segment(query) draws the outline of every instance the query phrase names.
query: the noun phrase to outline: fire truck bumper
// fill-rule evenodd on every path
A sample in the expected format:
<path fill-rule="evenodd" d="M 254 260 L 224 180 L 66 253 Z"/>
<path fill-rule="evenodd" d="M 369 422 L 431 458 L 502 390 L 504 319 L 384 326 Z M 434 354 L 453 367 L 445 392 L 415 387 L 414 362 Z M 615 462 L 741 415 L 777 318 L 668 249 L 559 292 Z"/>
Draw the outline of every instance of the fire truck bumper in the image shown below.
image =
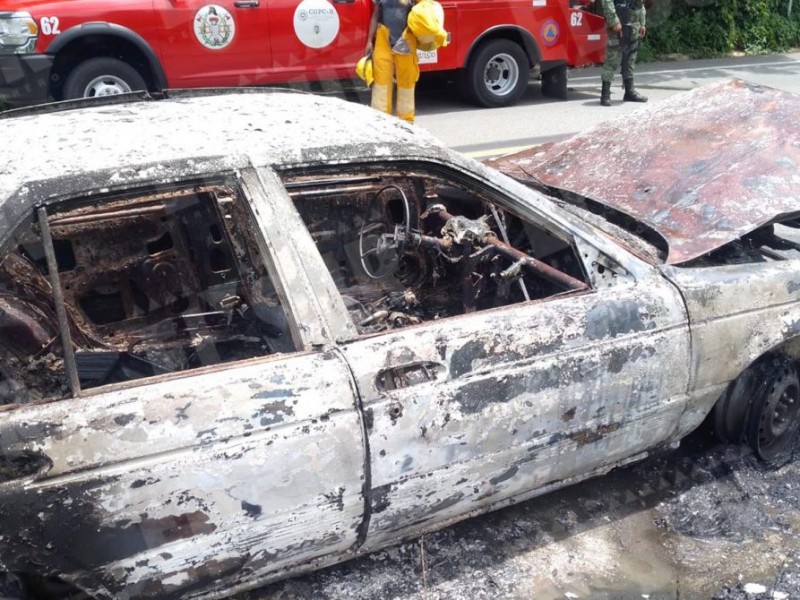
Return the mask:
<path fill-rule="evenodd" d="M 40 104 L 48 101 L 50 76 L 53 64 L 53 56 L 38 54 L 36 55 L 0 55 L 0 102 L 12 107 Z"/>

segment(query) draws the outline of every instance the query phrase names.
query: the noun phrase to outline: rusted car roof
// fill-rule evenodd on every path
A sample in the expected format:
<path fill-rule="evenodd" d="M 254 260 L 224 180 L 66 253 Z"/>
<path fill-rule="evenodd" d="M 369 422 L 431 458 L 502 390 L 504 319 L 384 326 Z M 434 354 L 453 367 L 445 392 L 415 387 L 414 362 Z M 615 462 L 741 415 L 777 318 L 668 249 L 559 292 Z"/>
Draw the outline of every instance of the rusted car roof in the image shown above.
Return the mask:
<path fill-rule="evenodd" d="M 544 150 L 534 149 L 492 161 L 491 165 L 516 177 L 534 176 L 549 185 L 570 190 L 613 207 L 647 223 L 665 237 L 669 245 L 667 264 L 680 264 L 702 256 L 766 224 L 800 210 L 800 96 L 735 80 L 706 86 L 605 123 Z"/>

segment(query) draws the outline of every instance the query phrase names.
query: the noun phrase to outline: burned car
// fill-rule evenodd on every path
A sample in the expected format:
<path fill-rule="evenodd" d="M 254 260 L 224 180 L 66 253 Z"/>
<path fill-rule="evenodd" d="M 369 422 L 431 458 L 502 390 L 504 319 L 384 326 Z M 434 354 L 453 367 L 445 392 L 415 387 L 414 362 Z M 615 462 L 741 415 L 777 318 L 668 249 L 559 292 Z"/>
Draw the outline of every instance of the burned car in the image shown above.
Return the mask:
<path fill-rule="evenodd" d="M 49 132 L 38 145 L 19 145 L 0 166 L 0 561 L 4 587 L 25 597 L 81 590 L 96 598 L 216 598 L 336 562 L 601 473 L 678 442 L 710 416 L 725 440 L 750 442 L 758 456 L 773 462 L 786 452 L 797 432 L 800 313 L 800 199 L 795 171 L 800 160 L 796 131 L 797 97 L 733 82 L 665 102 L 642 121 L 643 131 L 604 146 L 597 132 L 497 163 L 519 181 L 454 153 L 405 123 L 341 101 L 288 92 L 169 93 L 161 100 L 114 98 L 89 107 L 33 109 L 2 121 L 8 139 L 27 139 L 32 131 Z M 691 142 L 677 148 L 658 126 L 669 123 Z"/>

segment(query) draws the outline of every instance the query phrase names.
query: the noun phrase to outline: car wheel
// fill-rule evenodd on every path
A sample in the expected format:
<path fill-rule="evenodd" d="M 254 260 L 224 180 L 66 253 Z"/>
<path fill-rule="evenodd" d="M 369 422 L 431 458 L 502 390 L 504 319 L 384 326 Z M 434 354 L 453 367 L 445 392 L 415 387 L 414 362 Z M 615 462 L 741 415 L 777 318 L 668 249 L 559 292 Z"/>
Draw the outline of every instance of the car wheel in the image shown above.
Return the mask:
<path fill-rule="evenodd" d="M 105 57 L 88 59 L 80 64 L 68 75 L 64 86 L 63 95 L 65 100 L 116 95 L 139 90 L 146 90 L 147 86 L 143 77 L 136 69 L 121 60 Z"/>
<path fill-rule="evenodd" d="M 500 107 L 515 104 L 525 92 L 529 79 L 530 65 L 524 50 L 517 44 L 508 40 L 492 40 L 482 46 L 471 59 L 464 75 L 465 79 L 464 87 L 470 100 L 480 105 L 488 107 Z"/>
<path fill-rule="evenodd" d="M 795 363 L 786 357 L 776 357 L 766 361 L 759 366 L 763 376 L 754 396 L 747 420 L 746 431 L 747 441 L 758 458 L 769 464 L 778 464 L 790 456 L 800 425 L 800 380 Z"/>
<path fill-rule="evenodd" d="M 752 401 L 762 382 L 764 377 L 762 365 L 758 364 L 747 369 L 735 380 L 729 385 L 725 392 L 716 404 L 713 413 L 713 424 L 715 436 L 723 443 L 742 443 L 745 435 L 745 426 Z"/>

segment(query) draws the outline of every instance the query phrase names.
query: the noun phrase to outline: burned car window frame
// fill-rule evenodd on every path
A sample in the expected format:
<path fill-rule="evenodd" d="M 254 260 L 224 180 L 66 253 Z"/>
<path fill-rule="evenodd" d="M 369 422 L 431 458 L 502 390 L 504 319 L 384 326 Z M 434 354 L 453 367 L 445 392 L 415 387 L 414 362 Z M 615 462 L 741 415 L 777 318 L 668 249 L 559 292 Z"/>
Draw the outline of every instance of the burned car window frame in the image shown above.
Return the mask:
<path fill-rule="evenodd" d="M 395 195 L 386 204 L 396 202 L 396 213 L 410 212 L 411 222 L 399 235 L 409 237 L 411 245 L 439 255 L 442 262 L 457 263 L 465 258 L 445 256 L 450 249 L 470 248 L 475 251 L 467 259 L 478 257 L 473 266 L 482 260 L 481 254 L 506 260 L 503 271 L 497 266 L 491 275 L 494 280 L 512 271 L 507 288 L 512 288 L 521 297 L 504 301 L 495 300 L 493 305 L 474 306 L 476 298 L 465 299 L 462 307 L 447 314 L 430 314 L 435 319 L 465 316 L 475 311 L 494 310 L 522 302 L 538 302 L 579 292 L 595 291 L 595 282 L 606 269 L 600 262 L 617 265 L 613 260 L 600 260 L 601 253 L 590 252 L 573 231 L 532 210 L 505 190 L 498 189 L 451 165 L 425 160 L 400 159 L 370 163 L 350 163 L 345 166 L 331 165 L 298 166 L 278 171 L 291 202 L 297 211 L 319 256 L 324 262 L 319 237 L 336 237 L 342 255 L 346 254 L 339 231 L 316 231 L 314 222 L 331 218 L 321 215 L 329 210 L 315 210 L 314 202 L 364 208 L 357 216 L 366 221 L 378 195 Z M 326 264 L 326 271 L 337 291 L 342 294 L 355 328 L 361 336 L 379 334 L 396 328 L 417 325 L 427 320 L 404 312 L 420 308 L 420 301 L 409 297 L 411 286 L 402 294 L 396 289 L 388 301 L 393 307 L 359 319 L 351 308 L 358 304 L 364 312 L 364 304 L 348 296 L 337 270 L 353 271 L 339 255 L 339 264 Z M 507 221 L 513 218 L 528 246 L 537 240 L 530 238 L 535 230 L 563 248 L 558 252 L 568 252 L 572 267 L 552 266 L 536 257 L 532 247 L 524 253 L 509 243 Z M 522 271 L 547 282 L 554 288 L 547 293 L 528 292 Z M 361 279 L 394 279 L 388 271 L 371 278 L 364 262 L 363 238 L 360 234 L 355 255 L 361 254 Z M 455 213 L 468 212 L 480 208 L 483 214 L 455 215 L 448 212 L 448 198 L 458 209 Z M 376 314 L 384 323 L 396 316 L 396 324 L 369 328 Z M 465 297 L 470 283 L 463 285 Z M 358 260 L 348 256 L 350 263 Z"/>
<path fill-rule="evenodd" d="M 60 345 L 64 371 L 55 375 L 68 383 L 69 394 L 47 393 L 28 401 L 35 404 L 88 396 L 171 379 L 254 360 L 261 360 L 308 350 L 308 345 L 298 331 L 288 294 L 279 282 L 272 255 L 264 249 L 263 236 L 254 216 L 252 193 L 244 188 L 243 177 L 246 169 L 187 176 L 167 182 L 140 181 L 131 186 L 120 185 L 113 188 L 89 188 L 78 194 L 71 188 L 37 206 L 33 218 L 21 218 L 6 242 L 6 261 L 12 254 L 10 248 L 17 245 L 21 262 L 30 263 L 30 269 L 40 274 L 50 285 L 50 302 L 56 315 L 57 333 L 47 346 Z M 79 351 L 76 359 L 75 336 L 94 342 L 103 341 L 80 330 L 80 322 L 100 327 L 111 323 L 93 323 L 85 310 L 64 296 L 71 296 L 60 271 L 65 271 L 54 249 L 61 239 L 52 232 L 67 223 L 96 221 L 93 210 L 124 212 L 131 203 L 179 202 L 187 205 L 190 197 L 217 215 L 222 232 L 218 245 L 223 245 L 237 277 L 232 283 L 238 287 L 244 286 L 256 293 L 254 282 L 243 282 L 245 276 L 256 277 L 256 271 L 262 271 L 261 279 L 267 278 L 286 330 L 269 334 L 286 339 L 277 350 L 225 359 L 219 356 L 207 363 L 198 357 L 199 363 L 176 369 L 158 369 L 156 364 L 136 357 L 128 351 L 94 349 Z M 3 387 L 8 401 L 5 410 L 18 406 L 25 393 L 8 373 L 3 373 Z M 39 267 L 22 247 L 37 228 L 41 231 Z M 82 381 L 78 371 L 85 372 L 89 360 L 89 371 L 123 374 L 115 381 Z M 182 248 L 186 264 L 198 265 L 198 258 L 191 248 Z M 254 311 L 239 298 L 237 303 L 242 312 Z M 220 207 L 223 200 L 233 205 L 231 212 L 224 212 Z M 180 310 L 174 317 L 183 321 L 185 315 Z M 250 269 L 239 272 L 248 261 Z M 209 331 L 219 327 L 206 323 Z M 152 368 L 137 372 L 142 365 Z"/>

